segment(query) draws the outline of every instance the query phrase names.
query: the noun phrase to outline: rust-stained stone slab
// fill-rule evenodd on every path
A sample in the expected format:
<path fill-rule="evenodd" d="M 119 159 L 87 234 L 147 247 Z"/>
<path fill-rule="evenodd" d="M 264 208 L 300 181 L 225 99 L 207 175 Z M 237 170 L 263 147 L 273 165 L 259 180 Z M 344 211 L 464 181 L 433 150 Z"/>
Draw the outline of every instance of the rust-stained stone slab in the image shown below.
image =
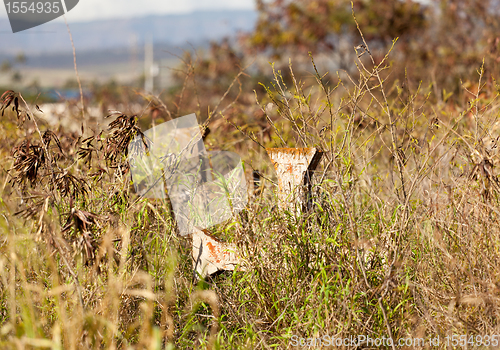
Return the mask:
<path fill-rule="evenodd" d="M 316 148 L 267 148 L 266 150 L 273 163 L 275 169 L 277 173 L 279 189 L 278 194 L 280 201 L 279 205 L 283 208 L 291 208 L 295 206 L 295 203 L 299 204 L 299 209 L 307 204 L 307 196 L 311 188 L 311 181 L 312 173 L 318 165 L 322 157 L 322 152 Z"/>
<path fill-rule="evenodd" d="M 194 270 L 203 278 L 218 271 L 227 270 L 233 270 L 237 267 L 242 270 L 240 257 L 238 255 L 237 249 L 235 245 L 222 242 L 211 236 L 210 236 L 206 230 L 196 230 L 192 235 L 192 254 L 194 261 Z"/>

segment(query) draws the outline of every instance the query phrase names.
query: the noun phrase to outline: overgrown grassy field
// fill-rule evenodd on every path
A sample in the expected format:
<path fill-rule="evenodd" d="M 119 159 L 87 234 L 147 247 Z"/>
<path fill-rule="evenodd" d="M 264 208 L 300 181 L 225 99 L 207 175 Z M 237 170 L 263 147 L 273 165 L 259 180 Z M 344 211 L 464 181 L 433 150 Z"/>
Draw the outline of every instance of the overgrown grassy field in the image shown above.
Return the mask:
<path fill-rule="evenodd" d="M 362 335 L 373 338 L 393 338 L 396 349 L 398 339 L 424 338 L 426 348 L 435 348 L 427 342 L 439 335 L 442 349 L 452 344 L 453 335 L 466 336 L 467 342 L 454 345 L 463 349 L 495 344 L 484 337 L 500 334 L 500 231 L 498 164 L 499 84 L 478 65 L 475 82 L 463 83 L 455 95 L 407 78 L 395 78 L 390 51 L 375 59 L 366 42 L 357 49 L 353 75 L 322 72 L 311 59 L 308 74 L 295 75 L 293 65 L 281 70 L 270 67 L 274 77 L 246 91 L 239 74 L 221 90 L 215 103 L 204 101 L 200 89 L 196 93 L 199 123 L 212 130 L 205 140 L 208 149 L 231 150 L 241 155 L 246 167 L 251 195 L 247 208 L 226 223 L 212 228 L 213 235 L 239 246 L 246 270 L 222 273 L 200 282 L 193 278 L 190 240 L 175 234 L 175 222 L 167 202 L 138 197 L 131 182 L 126 146 L 139 131 L 194 111 L 184 104 L 186 88 L 204 82 L 188 64 L 186 83 L 176 91 L 177 103 L 163 102 L 152 96 L 144 96 L 144 109 L 153 105 L 159 119 L 149 110 L 143 115 L 111 114 L 109 128 L 85 118 L 85 112 L 66 116 L 82 124 L 82 132 L 70 133 L 34 117 L 35 101 L 26 101 L 18 92 L 8 91 L 2 96 L 3 112 L 0 127 L 1 176 L 0 255 L 0 349 L 165 349 L 180 348 L 244 349 L 293 348 L 298 338 L 350 338 Z M 324 151 L 324 158 L 314 175 L 313 208 L 300 214 L 280 209 L 276 195 L 276 177 L 264 147 L 318 147 Z M 263 183 L 257 189 L 250 184 L 252 169 L 259 171 Z M 339 348 L 363 348 L 368 345 L 343 345 Z M 316 342 L 311 348 L 328 347 Z"/>

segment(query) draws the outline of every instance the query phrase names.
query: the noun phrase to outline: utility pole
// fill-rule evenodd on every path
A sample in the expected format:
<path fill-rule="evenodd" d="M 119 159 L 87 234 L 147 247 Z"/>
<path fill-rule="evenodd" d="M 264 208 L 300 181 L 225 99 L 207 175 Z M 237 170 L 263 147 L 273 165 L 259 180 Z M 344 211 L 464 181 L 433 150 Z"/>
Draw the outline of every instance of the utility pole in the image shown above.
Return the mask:
<path fill-rule="evenodd" d="M 149 35 L 145 42 L 145 57 L 144 61 L 145 67 L 144 65 L 145 82 L 144 89 L 146 93 L 152 93 L 154 88 L 153 83 L 154 85 L 153 69 L 154 59 L 153 42 L 152 35 Z"/>
<path fill-rule="evenodd" d="M 138 74 L 140 74 L 138 71 L 138 48 L 137 46 L 138 42 L 137 33 L 136 35 L 135 33 L 131 35 L 130 40 L 130 45 L 131 45 L 130 49 L 131 61 L 131 65 L 132 79 L 136 79 Z"/>

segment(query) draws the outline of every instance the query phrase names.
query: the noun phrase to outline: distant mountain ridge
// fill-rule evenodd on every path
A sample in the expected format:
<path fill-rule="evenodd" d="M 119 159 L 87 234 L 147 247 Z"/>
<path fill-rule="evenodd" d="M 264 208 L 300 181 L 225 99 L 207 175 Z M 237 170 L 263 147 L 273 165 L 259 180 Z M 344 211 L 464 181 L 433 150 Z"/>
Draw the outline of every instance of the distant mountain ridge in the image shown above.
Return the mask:
<path fill-rule="evenodd" d="M 226 11 L 201 11 L 184 14 L 152 15 L 138 18 L 101 20 L 69 24 L 77 51 L 97 51 L 131 47 L 135 45 L 142 47 L 149 36 L 156 42 L 166 43 L 173 46 L 178 45 L 184 45 L 189 42 L 195 45 L 201 42 L 220 39 L 226 36 L 233 36 L 239 31 L 250 31 L 254 27 L 257 17 L 257 12 L 252 10 L 230 10 Z M 57 53 L 66 54 L 72 50 L 67 29 L 65 23 L 51 22 L 19 33 L 13 34 L 7 20 L 0 20 L 0 28 L 1 54 L 6 55 L 11 55 L 23 52 L 30 55 L 37 54 Z"/>

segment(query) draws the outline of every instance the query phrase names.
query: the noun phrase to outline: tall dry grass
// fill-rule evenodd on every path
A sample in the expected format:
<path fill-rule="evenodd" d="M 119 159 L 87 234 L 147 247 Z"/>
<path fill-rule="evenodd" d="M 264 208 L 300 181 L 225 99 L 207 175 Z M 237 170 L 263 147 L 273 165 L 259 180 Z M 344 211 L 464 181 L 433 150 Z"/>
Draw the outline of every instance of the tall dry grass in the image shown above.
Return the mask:
<path fill-rule="evenodd" d="M 2 349 L 152 349 L 175 348 L 291 348 L 293 337 L 313 338 L 327 335 L 337 338 L 356 336 L 429 339 L 456 335 L 479 336 L 499 334 L 499 234 L 498 213 L 499 186 L 497 174 L 498 91 L 485 87 L 484 67 L 478 67 L 476 90 L 464 90 L 468 98 L 465 102 L 434 96 L 434 86 L 423 86 L 407 79 L 401 81 L 391 78 L 390 52 L 376 60 L 366 41 L 356 49 L 358 75 L 328 76 L 311 63 L 312 76 L 298 76 L 290 63 L 289 71 L 273 70 L 274 81 L 264 83 L 252 111 L 266 118 L 261 130 L 236 118 L 242 112 L 237 99 L 247 99 L 250 92 L 238 91 L 233 102 L 224 101 L 208 112 L 204 125 L 212 129 L 205 141 L 210 147 L 239 149 L 249 172 L 254 168 L 262 175 L 262 186 L 254 194 L 246 210 L 235 216 L 234 221 L 214 228 L 214 234 L 239 246 L 247 266 L 246 271 L 226 272 L 200 282 L 193 280 L 189 241 L 175 235 L 175 222 L 166 201 L 139 198 L 131 188 L 126 149 L 131 139 L 142 130 L 140 117 L 116 113 L 108 130 L 84 130 L 86 136 L 53 129 L 34 116 L 21 94 L 11 91 L 4 93 L 0 143 L 3 159 L 0 227 L 0 344 Z M 279 208 L 275 194 L 275 177 L 262 147 L 320 147 L 326 154 L 314 177 L 314 208 L 299 215 Z M 239 73 L 222 98 L 239 86 Z M 181 106 L 173 113 L 160 103 L 166 115 L 181 116 Z"/>

